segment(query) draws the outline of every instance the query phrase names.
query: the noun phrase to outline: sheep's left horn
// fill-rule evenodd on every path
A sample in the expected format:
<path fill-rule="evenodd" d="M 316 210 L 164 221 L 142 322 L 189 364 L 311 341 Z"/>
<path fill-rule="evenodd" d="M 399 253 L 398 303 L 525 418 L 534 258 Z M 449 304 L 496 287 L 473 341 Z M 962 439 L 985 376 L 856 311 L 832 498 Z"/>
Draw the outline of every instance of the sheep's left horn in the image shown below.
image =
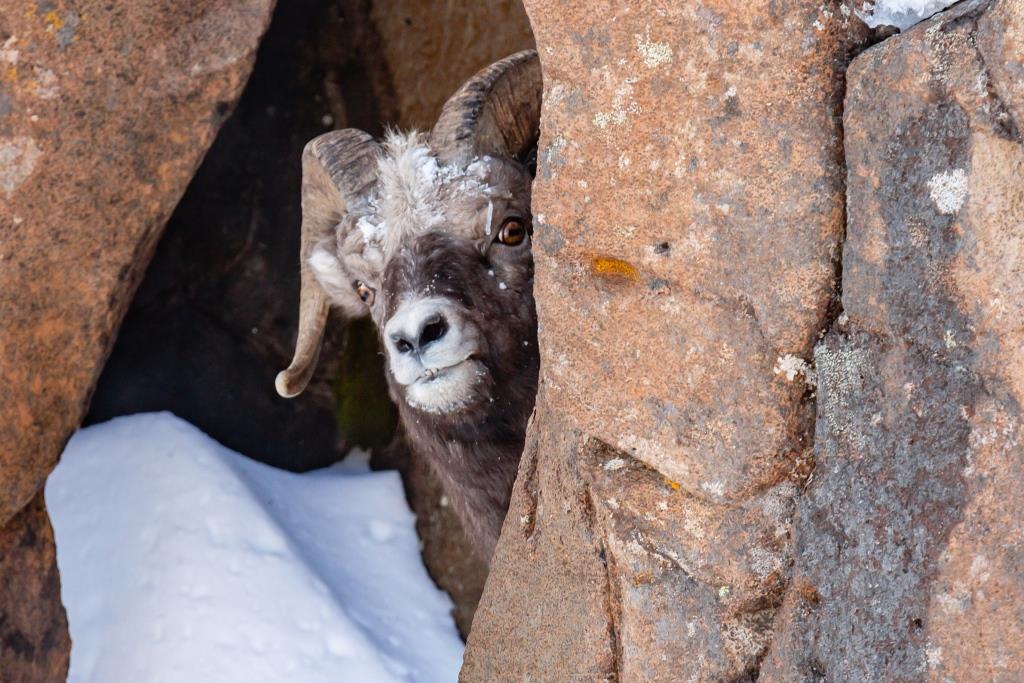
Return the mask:
<path fill-rule="evenodd" d="M 430 144 L 445 161 L 467 161 L 474 157 L 489 154 L 522 159 L 536 143 L 539 135 L 542 92 L 542 80 L 540 62 L 536 50 L 525 50 L 501 60 L 485 68 L 464 84 L 446 103 L 431 133 Z"/>
<path fill-rule="evenodd" d="M 302 212 L 301 245 L 301 275 L 299 324 L 293 360 L 288 368 L 278 374 L 275 383 L 277 391 L 282 397 L 292 397 L 302 392 L 312 376 L 319 354 L 330 306 L 329 298 L 311 270 L 309 259 L 319 242 L 335 238 L 335 229 L 350 205 L 368 194 L 375 182 L 375 167 L 379 146 L 368 133 L 354 129 L 346 129 L 324 134 L 309 142 L 303 150 L 301 202 Z"/>

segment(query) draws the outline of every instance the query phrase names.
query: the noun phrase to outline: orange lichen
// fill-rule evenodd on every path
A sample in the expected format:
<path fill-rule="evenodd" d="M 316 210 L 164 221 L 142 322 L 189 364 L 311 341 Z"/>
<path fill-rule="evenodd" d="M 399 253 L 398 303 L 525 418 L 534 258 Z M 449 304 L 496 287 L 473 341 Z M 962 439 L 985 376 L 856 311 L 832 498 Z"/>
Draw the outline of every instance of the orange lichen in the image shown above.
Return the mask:
<path fill-rule="evenodd" d="M 654 583 L 654 577 L 652 572 L 646 571 L 645 572 L 641 572 L 632 576 L 632 583 L 634 587 L 638 587 Z"/>
<path fill-rule="evenodd" d="M 640 281 L 640 275 L 638 270 L 631 264 L 624 260 L 612 257 L 605 257 L 594 257 L 591 262 L 591 266 L 593 274 L 603 277 L 614 278 L 620 278 L 636 282 Z"/>
<path fill-rule="evenodd" d="M 678 482 L 672 480 L 665 477 L 665 484 L 674 491 L 680 490 L 681 486 Z"/>
<path fill-rule="evenodd" d="M 51 10 L 44 15 L 44 20 L 48 26 L 48 30 L 60 30 L 65 24 L 56 11 Z"/>

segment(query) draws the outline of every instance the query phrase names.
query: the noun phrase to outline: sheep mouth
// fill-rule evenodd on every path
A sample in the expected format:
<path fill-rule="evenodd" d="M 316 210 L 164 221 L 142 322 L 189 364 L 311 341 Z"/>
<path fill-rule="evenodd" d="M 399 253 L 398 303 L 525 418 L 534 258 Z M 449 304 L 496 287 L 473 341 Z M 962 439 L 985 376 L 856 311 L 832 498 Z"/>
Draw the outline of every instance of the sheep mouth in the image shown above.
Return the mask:
<path fill-rule="evenodd" d="M 472 354 L 459 362 L 440 368 L 431 368 L 423 372 L 416 380 L 406 387 L 405 398 L 409 405 L 418 410 L 439 415 L 459 412 L 478 402 L 488 373 L 482 362 Z"/>
<path fill-rule="evenodd" d="M 444 375 L 464 366 L 468 364 L 480 364 L 480 361 L 476 354 L 471 354 L 462 360 L 446 366 L 438 367 L 426 368 L 420 376 L 416 379 L 414 383 L 427 384 L 443 379 Z"/>

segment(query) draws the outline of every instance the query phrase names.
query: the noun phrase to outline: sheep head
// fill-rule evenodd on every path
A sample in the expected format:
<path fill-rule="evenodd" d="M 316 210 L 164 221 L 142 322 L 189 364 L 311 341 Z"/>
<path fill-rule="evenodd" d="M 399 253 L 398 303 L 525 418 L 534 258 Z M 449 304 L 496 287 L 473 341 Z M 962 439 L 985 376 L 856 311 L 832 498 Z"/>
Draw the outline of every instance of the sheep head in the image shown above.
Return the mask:
<path fill-rule="evenodd" d="M 527 413 L 532 404 L 537 375 L 536 318 L 532 293 L 533 264 L 531 252 L 530 175 L 524 159 L 537 141 L 541 98 L 540 68 L 535 51 L 525 51 L 493 64 L 469 81 L 448 101 L 430 135 L 389 133 L 382 143 L 355 129 L 335 131 L 312 140 L 303 152 L 301 283 L 299 331 L 292 365 L 278 375 L 276 386 L 282 396 L 291 397 L 303 391 L 314 369 L 331 305 L 350 318 L 371 315 L 387 352 L 389 385 L 403 415 L 416 415 L 416 420 L 479 421 L 528 397 Z"/>

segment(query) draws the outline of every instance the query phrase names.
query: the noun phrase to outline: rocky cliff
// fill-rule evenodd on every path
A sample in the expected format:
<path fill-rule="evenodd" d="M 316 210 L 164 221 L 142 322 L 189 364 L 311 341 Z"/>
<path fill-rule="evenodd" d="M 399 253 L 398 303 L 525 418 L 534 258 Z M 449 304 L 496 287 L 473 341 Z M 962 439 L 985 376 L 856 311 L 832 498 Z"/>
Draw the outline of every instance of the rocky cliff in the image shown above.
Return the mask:
<path fill-rule="evenodd" d="M 582 8 L 527 1 L 545 73 L 544 129 L 535 197 L 542 387 L 513 501 L 467 650 L 464 681 L 1018 680 L 1021 631 L 1020 392 L 1024 376 L 1021 233 L 1024 222 L 1020 89 L 1024 53 L 1020 2 L 968 2 L 875 46 L 849 3 L 728 1 L 657 7 L 594 2 Z"/>

